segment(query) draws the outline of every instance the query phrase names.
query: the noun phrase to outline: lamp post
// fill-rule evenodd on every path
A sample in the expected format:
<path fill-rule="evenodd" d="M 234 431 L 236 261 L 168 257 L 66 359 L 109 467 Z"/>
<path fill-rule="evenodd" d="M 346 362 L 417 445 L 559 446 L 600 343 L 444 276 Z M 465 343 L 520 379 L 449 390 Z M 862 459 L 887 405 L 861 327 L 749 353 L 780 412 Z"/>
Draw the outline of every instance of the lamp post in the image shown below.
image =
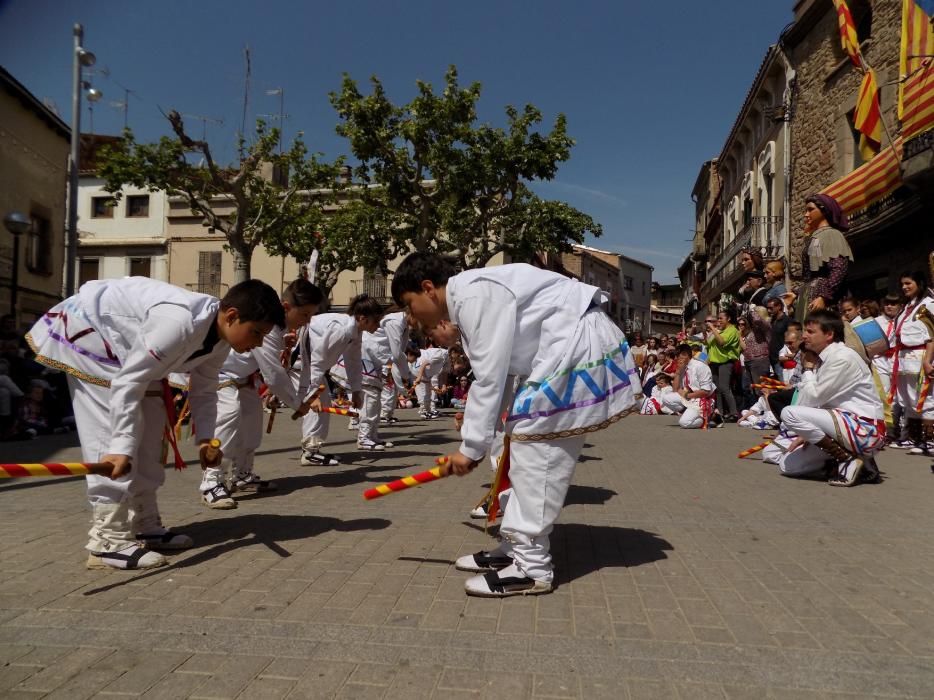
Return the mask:
<path fill-rule="evenodd" d="M 75 290 L 75 283 L 77 252 L 77 224 L 78 178 L 79 167 L 81 94 L 83 89 L 88 89 L 88 100 L 97 101 L 102 97 L 102 93 L 95 89 L 82 79 L 82 68 L 93 66 L 96 60 L 95 55 L 82 47 L 83 35 L 83 28 L 81 24 L 75 24 L 73 30 L 74 41 L 71 137 L 71 149 L 69 163 L 69 183 L 66 242 L 65 297 L 73 295 Z"/>
<path fill-rule="evenodd" d="M 11 278 L 10 301 L 10 313 L 14 319 L 14 323 L 18 322 L 17 313 L 18 291 L 19 254 L 20 238 L 31 226 L 31 218 L 17 210 L 6 215 L 4 219 L 4 226 L 13 235 L 13 252 Z"/>

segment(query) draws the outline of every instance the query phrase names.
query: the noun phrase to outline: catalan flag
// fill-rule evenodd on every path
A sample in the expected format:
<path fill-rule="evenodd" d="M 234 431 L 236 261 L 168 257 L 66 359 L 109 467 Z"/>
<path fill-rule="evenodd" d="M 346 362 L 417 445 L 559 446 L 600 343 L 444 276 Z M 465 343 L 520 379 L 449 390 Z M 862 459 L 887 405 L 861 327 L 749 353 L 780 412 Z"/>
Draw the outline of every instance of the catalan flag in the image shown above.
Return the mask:
<path fill-rule="evenodd" d="M 902 122 L 904 134 L 909 135 L 925 130 L 934 118 L 934 30 L 931 23 L 931 16 L 918 0 L 903 0 L 899 72 L 901 80 L 899 84 L 898 99 L 898 115 Z M 927 0 L 926 4 L 934 11 L 934 3 Z"/>
<path fill-rule="evenodd" d="M 862 67 L 862 57 L 860 51 L 855 25 L 849 9 L 846 0 L 832 0 L 837 14 L 842 47 L 844 51 L 849 57 L 854 66 L 858 67 Z"/>
<path fill-rule="evenodd" d="M 864 161 L 868 161 L 878 152 L 881 145 L 881 111 L 879 101 L 879 91 L 874 70 L 868 69 L 865 73 L 861 84 L 853 119 L 855 129 L 860 132 L 860 138 L 859 147 Z"/>

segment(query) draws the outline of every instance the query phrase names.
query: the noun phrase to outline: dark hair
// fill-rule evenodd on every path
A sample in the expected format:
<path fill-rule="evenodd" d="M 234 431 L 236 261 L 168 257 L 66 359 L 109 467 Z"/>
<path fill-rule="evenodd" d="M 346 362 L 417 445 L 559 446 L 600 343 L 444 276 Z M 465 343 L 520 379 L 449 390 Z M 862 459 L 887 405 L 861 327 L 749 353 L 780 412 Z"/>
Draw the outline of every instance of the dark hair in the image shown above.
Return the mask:
<path fill-rule="evenodd" d="M 873 318 L 879 316 L 881 311 L 880 304 L 876 300 L 870 299 L 860 301 L 859 308 L 866 307 L 870 314 Z"/>
<path fill-rule="evenodd" d="M 787 328 L 789 329 L 796 330 L 800 333 L 803 329 L 803 324 L 799 321 L 795 320 L 791 320 L 788 324 Z"/>
<path fill-rule="evenodd" d="M 445 286 L 449 278 L 456 273 L 452 265 L 436 253 L 421 251 L 417 251 L 406 257 L 394 273 L 391 288 L 393 298 L 396 303 L 403 307 L 402 294 L 412 292 L 417 293 L 421 291 L 422 281 L 429 280 L 436 286 Z"/>
<path fill-rule="evenodd" d="M 819 326 L 822 332 L 827 333 L 832 333 L 834 341 L 842 342 L 844 338 L 844 323 L 841 316 L 835 312 L 830 310 L 817 310 L 809 314 L 805 319 L 805 324 L 809 324 L 813 323 Z"/>
<path fill-rule="evenodd" d="M 285 312 L 278 294 L 271 286 L 257 279 L 251 279 L 237 284 L 230 288 L 220 302 L 221 311 L 231 308 L 236 308 L 241 322 L 270 322 L 281 328 L 285 328 Z"/>
<path fill-rule="evenodd" d="M 367 317 L 381 317 L 383 313 L 383 309 L 376 299 L 367 294 L 360 294 L 352 298 L 348 306 L 347 313 L 352 316 L 356 316 L 361 315 Z"/>
<path fill-rule="evenodd" d="M 899 294 L 895 294 L 889 293 L 882 299 L 882 303 L 890 305 L 899 304 L 903 304 L 905 299 Z"/>
<path fill-rule="evenodd" d="M 298 278 L 287 286 L 283 292 L 282 297 L 283 301 L 287 302 L 293 306 L 299 307 L 313 304 L 320 305 L 323 300 L 323 295 L 320 289 L 305 278 Z"/>
<path fill-rule="evenodd" d="M 690 345 L 686 343 L 682 343 L 676 347 L 676 356 L 680 356 L 684 354 L 687 354 L 693 357 L 694 350 Z"/>
<path fill-rule="evenodd" d="M 755 271 L 762 271 L 764 264 L 762 253 L 757 249 L 747 247 L 740 250 L 740 255 L 745 254 L 749 255 L 753 262 Z"/>
<path fill-rule="evenodd" d="M 916 270 L 912 272 L 905 271 L 901 273 L 898 278 L 900 282 L 903 278 L 910 278 L 915 282 L 919 289 L 918 296 L 923 297 L 928 286 L 926 275 L 923 270 Z"/>
<path fill-rule="evenodd" d="M 736 314 L 734 309 L 730 306 L 726 306 L 718 311 L 718 315 L 722 314 L 726 315 L 729 321 L 734 324 L 736 323 Z"/>

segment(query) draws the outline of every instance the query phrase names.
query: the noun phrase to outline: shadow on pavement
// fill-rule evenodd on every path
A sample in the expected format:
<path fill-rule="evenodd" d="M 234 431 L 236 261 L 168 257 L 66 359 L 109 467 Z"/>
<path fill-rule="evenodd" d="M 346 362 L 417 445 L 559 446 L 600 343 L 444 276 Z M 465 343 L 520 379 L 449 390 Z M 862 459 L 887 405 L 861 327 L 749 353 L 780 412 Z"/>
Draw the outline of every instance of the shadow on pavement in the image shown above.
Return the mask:
<path fill-rule="evenodd" d="M 590 573 L 609 568 L 630 568 L 666 559 L 665 552 L 675 550 L 671 543 L 655 534 L 641 529 L 607 526 L 593 526 L 575 523 L 565 524 L 558 523 L 551 535 L 551 547 L 555 565 L 556 581 L 558 585 L 569 583 Z"/>
<path fill-rule="evenodd" d="M 386 483 L 400 478 L 414 468 L 399 467 L 398 465 L 381 467 L 373 465 L 367 465 L 352 469 L 341 469 L 342 465 L 326 468 L 333 471 L 318 471 L 304 475 L 283 477 L 274 479 L 277 489 L 273 491 L 265 491 L 253 494 L 235 494 L 235 499 L 240 502 L 286 495 L 296 491 L 312 487 L 337 488 L 357 484 L 378 483 Z M 397 473 L 391 476 L 370 476 L 371 471 L 391 471 Z M 325 468 L 320 467 L 310 467 L 309 469 L 321 470 Z"/>
<path fill-rule="evenodd" d="M 564 505 L 597 505 L 604 504 L 617 494 L 617 492 L 607 488 L 572 484 L 569 488 Z"/>
<path fill-rule="evenodd" d="M 142 572 L 138 575 L 115 583 L 86 591 L 82 595 L 89 596 L 104 592 L 173 570 L 179 570 L 202 564 L 234 550 L 258 544 L 264 545 L 283 558 L 291 556 L 290 552 L 281 546 L 279 542 L 305 539 L 331 531 L 347 532 L 363 530 L 380 530 L 391 526 L 391 521 L 378 518 L 366 518 L 345 521 L 337 518 L 317 516 L 267 514 L 258 513 L 221 517 L 190 523 L 175 529 L 192 537 L 196 544 L 196 548 L 173 557 L 171 565 Z"/>

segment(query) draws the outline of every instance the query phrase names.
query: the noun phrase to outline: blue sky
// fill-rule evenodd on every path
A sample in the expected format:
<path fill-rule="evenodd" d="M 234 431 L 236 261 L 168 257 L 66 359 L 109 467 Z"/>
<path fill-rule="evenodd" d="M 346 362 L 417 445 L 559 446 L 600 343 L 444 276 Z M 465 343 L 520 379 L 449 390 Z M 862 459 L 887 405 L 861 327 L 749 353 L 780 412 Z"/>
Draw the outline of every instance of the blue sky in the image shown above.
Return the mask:
<path fill-rule="evenodd" d="M 106 96 L 94 109 L 94 132 L 117 134 L 123 126 L 123 112 L 109 104 L 124 99 L 122 84 L 139 94 L 130 98 L 129 122 L 140 140 L 154 140 L 168 130 L 159 108 L 223 119 L 223 125 L 208 124 L 207 135 L 223 160 L 231 160 L 242 111 L 245 44 L 251 49 L 252 73 L 248 125 L 257 114 L 278 112 L 278 99 L 265 91 L 282 86 L 285 91 L 286 139 L 301 129 L 310 148 L 334 157 L 347 153 L 345 142 L 333 132 L 338 119 L 327 98 L 347 71 L 363 88 L 371 74 L 379 76 L 392 100 L 403 103 L 413 97 L 417 78 L 441 85 L 447 65 L 457 65 L 462 83 L 482 82 L 480 119 L 502 125 L 504 105 L 532 103 L 543 111 L 547 125 L 564 112 L 577 145 L 554 181 L 534 186 L 539 195 L 569 202 L 604 224 L 604 236 L 589 243 L 649 262 L 662 283 L 676 279 L 676 267 L 688 252 L 694 214 L 690 193 L 701 163 L 717 155 L 765 52 L 792 17 L 792 0 L 765 2 L 727 0 L 654 2 L 606 1 L 473 2 L 360 0 L 346 3 L 285 1 L 105 2 L 97 0 L 0 0 L 0 63 L 39 97 L 52 99 L 67 122 L 70 118 L 72 24 L 85 25 L 85 45 L 111 74 L 91 77 Z M 84 108 L 81 129 L 88 129 L 88 110 Z"/>

